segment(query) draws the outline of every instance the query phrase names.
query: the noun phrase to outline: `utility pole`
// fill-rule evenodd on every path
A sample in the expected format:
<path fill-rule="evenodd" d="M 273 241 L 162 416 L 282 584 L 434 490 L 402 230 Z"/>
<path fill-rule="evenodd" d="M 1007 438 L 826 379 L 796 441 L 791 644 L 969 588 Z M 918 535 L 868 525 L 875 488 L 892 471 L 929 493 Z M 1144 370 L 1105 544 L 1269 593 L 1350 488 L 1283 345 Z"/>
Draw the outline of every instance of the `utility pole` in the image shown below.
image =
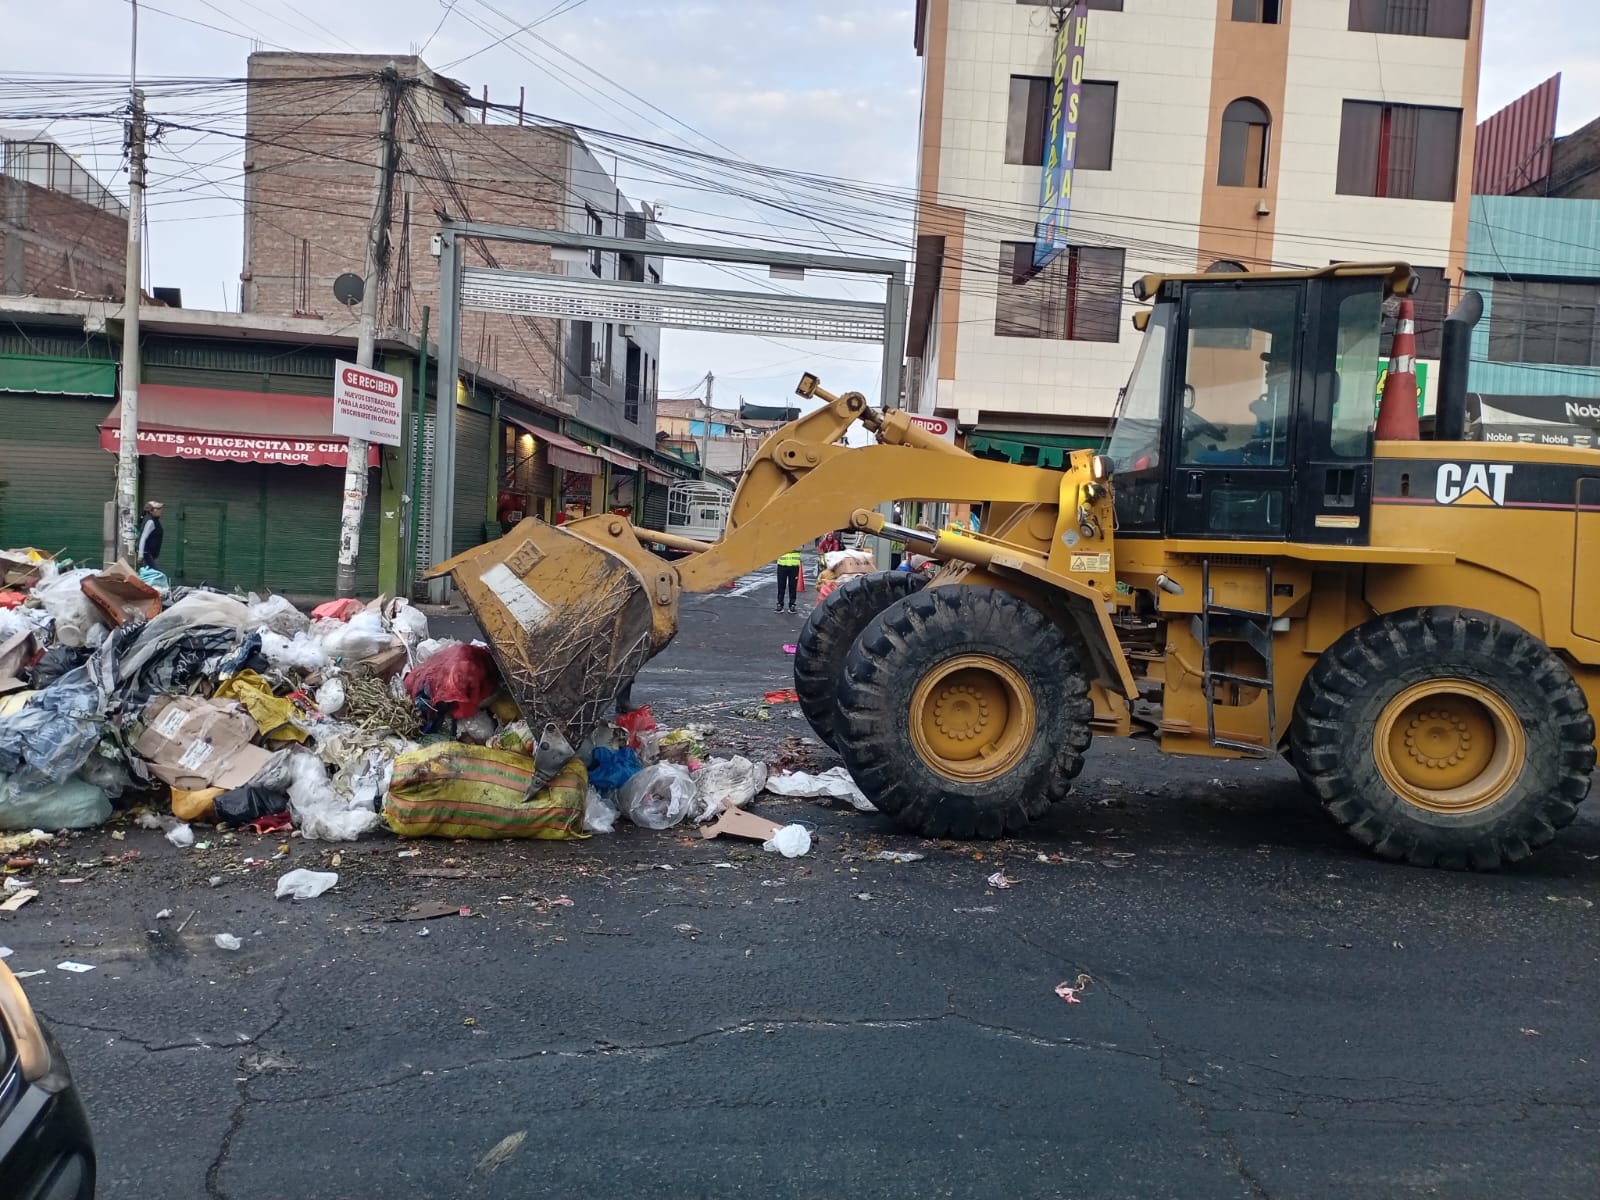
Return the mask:
<path fill-rule="evenodd" d="M 139 460 L 138 441 L 138 400 L 140 365 L 140 301 L 142 293 L 142 228 L 145 185 L 145 128 L 144 94 L 136 85 L 137 55 L 137 4 L 134 0 L 130 72 L 130 117 L 127 128 L 127 147 L 129 158 L 129 188 L 120 380 L 120 411 L 117 479 L 118 552 L 137 568 L 137 504 Z"/>
<path fill-rule="evenodd" d="M 379 297 L 389 264 L 389 230 L 394 180 L 398 165 L 397 146 L 394 132 L 401 93 L 401 78 L 392 63 L 381 74 L 385 95 L 380 130 L 375 199 L 366 250 L 356 363 L 359 367 L 373 367 Z M 339 554 L 336 585 L 339 598 L 352 597 L 355 592 L 361 525 L 367 492 L 369 443 L 363 439 L 349 437 L 340 526 Z"/>
<path fill-rule="evenodd" d="M 714 374 L 709 370 L 705 377 L 705 411 L 702 421 L 702 435 L 700 455 L 700 463 L 702 470 L 702 479 L 707 468 L 710 416 L 710 411 L 713 405 Z"/>

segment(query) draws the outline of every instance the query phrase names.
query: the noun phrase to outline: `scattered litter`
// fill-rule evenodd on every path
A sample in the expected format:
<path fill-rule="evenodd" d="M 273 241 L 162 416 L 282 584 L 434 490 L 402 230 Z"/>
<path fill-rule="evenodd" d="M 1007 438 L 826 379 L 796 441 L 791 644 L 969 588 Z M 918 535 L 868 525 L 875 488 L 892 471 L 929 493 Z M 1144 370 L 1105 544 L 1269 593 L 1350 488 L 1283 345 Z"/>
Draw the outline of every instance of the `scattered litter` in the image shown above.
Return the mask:
<path fill-rule="evenodd" d="M 781 689 L 763 693 L 763 703 L 768 705 L 777 704 L 798 703 L 799 699 L 797 692 L 793 689 Z"/>
<path fill-rule="evenodd" d="M 582 828 L 588 833 L 608 834 L 614 831 L 616 821 L 620 814 L 617 808 L 607 800 L 591 782 L 587 790 Z"/>
<path fill-rule="evenodd" d="M 847 768 L 839 766 L 818 774 L 792 772 L 769 777 L 764 790 L 774 794 L 791 797 L 812 798 L 828 797 L 846 800 L 859 812 L 873 812 L 877 811 L 855 783 Z"/>
<path fill-rule="evenodd" d="M 0 912 L 16 912 L 41 894 L 34 889 L 25 888 L 14 893 L 4 902 L 0 904 Z"/>
<path fill-rule="evenodd" d="M 927 856 L 921 853 L 886 850 L 882 850 L 867 857 L 869 861 L 883 861 L 895 863 L 910 863 L 924 860 Z"/>
<path fill-rule="evenodd" d="M 9 947 L 0 945 L 0 959 L 5 959 L 10 957 L 15 952 Z"/>
<path fill-rule="evenodd" d="M 971 907 L 962 907 L 954 908 L 952 911 L 959 914 L 992 914 L 999 913 L 1000 909 L 996 906 L 992 905 L 987 906 Z"/>
<path fill-rule="evenodd" d="M 798 824 L 790 824 L 779 829 L 763 846 L 764 850 L 780 852 L 785 858 L 796 858 L 809 853 L 811 846 L 811 836 L 806 826 Z"/>
<path fill-rule="evenodd" d="M 82 963 L 76 961 L 68 960 L 57 964 L 57 969 L 78 974 L 86 973 L 96 969 L 95 965 Z"/>
<path fill-rule="evenodd" d="M 457 904 L 437 902 L 422 902 L 412 906 L 395 919 L 402 922 L 431 920 L 449 916 L 462 915 L 463 909 Z"/>
<path fill-rule="evenodd" d="M 513 1133 L 504 1138 L 488 1151 L 475 1165 L 469 1174 L 469 1178 L 490 1174 L 499 1168 L 517 1152 L 529 1135 L 525 1130 Z"/>
<path fill-rule="evenodd" d="M 1079 997 L 1092 983 L 1092 979 L 1088 974 L 1080 973 L 1073 983 L 1062 982 L 1055 987 L 1055 994 L 1069 1004 L 1081 1004 Z"/>
<path fill-rule="evenodd" d="M 726 808 L 739 808 L 749 803 L 766 786 L 767 768 L 743 756 L 736 755 L 730 758 L 709 760 L 693 776 L 696 792 L 695 820 L 702 823 L 714 818 Z"/>
<path fill-rule="evenodd" d="M 294 869 L 279 878 L 276 888 L 276 898 L 281 899 L 287 896 L 297 900 L 304 900 L 316 898 L 338 884 L 339 875 L 334 872 L 319 872 L 306 869 Z"/>
<path fill-rule="evenodd" d="M 174 825 L 166 831 L 166 838 L 172 845 L 183 848 L 194 846 L 196 840 L 192 829 L 187 823 L 179 823 Z"/>
<path fill-rule="evenodd" d="M 229 951 L 238 951 L 241 947 L 243 942 L 237 937 L 229 933 L 218 933 L 213 940 L 218 949 Z"/>
<path fill-rule="evenodd" d="M 789 643 L 782 646 L 784 654 L 793 655 L 797 653 L 797 644 Z"/>
<path fill-rule="evenodd" d="M 13 977 L 19 980 L 36 976 L 44 975 L 46 972 L 42 969 L 19 971 L 13 972 Z"/>
<path fill-rule="evenodd" d="M 871 901 L 875 898 L 873 894 L 869 892 L 854 893 L 854 899 L 861 901 Z"/>
<path fill-rule="evenodd" d="M 0 836 L 0 854 L 13 854 L 42 846 L 50 845 L 54 840 L 52 835 L 38 829 Z"/>
<path fill-rule="evenodd" d="M 155 919 L 160 920 L 170 919 L 173 915 L 173 910 L 169 909 L 162 909 L 155 915 Z"/>
<path fill-rule="evenodd" d="M 1005 875 L 1003 871 L 997 871 L 988 876 L 986 880 L 988 886 L 998 889 L 1009 889 L 1018 881 L 1014 878 Z"/>
<path fill-rule="evenodd" d="M 1576 896 L 1568 897 L 1562 897 L 1548 894 L 1545 898 L 1548 902 L 1566 904 L 1574 907 L 1593 908 L 1594 902 L 1585 898 Z"/>
<path fill-rule="evenodd" d="M 697 928 L 690 924 L 677 924 L 673 926 L 674 932 L 693 938 L 698 936 L 702 932 Z"/>

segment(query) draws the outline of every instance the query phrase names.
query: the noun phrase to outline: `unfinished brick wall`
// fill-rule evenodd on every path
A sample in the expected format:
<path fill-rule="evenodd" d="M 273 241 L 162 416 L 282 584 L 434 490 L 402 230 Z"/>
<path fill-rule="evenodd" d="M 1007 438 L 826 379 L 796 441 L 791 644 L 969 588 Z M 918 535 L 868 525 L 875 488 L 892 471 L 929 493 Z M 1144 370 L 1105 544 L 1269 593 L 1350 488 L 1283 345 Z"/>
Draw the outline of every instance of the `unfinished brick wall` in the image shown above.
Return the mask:
<path fill-rule="evenodd" d="M 361 273 L 373 200 L 383 93 L 377 75 L 390 61 L 411 81 L 397 131 L 402 156 L 391 221 L 391 287 L 382 299 L 381 326 L 419 330 L 422 306 L 433 307 L 432 337 L 438 337 L 439 270 L 430 249 L 439 211 L 474 220 L 536 227 L 567 226 L 562 201 L 568 169 L 567 133 L 559 129 L 464 123 L 457 91 L 413 57 L 261 53 L 250 56 L 246 147 L 244 311 L 281 315 L 311 312 L 340 327 L 356 320 L 333 296 L 333 282 L 342 272 Z M 529 393 L 559 393 L 560 322 L 552 319 L 469 313 L 462 320 L 461 345 L 464 356 L 514 379 Z M 486 249 L 502 267 L 549 270 L 548 248 L 489 242 Z M 467 265 L 485 265 L 479 247 L 465 246 Z"/>
<path fill-rule="evenodd" d="M 121 300 L 124 286 L 127 228 L 126 219 L 78 199 L 8 176 L 0 176 L 0 294 L 61 298 L 107 298 Z"/>

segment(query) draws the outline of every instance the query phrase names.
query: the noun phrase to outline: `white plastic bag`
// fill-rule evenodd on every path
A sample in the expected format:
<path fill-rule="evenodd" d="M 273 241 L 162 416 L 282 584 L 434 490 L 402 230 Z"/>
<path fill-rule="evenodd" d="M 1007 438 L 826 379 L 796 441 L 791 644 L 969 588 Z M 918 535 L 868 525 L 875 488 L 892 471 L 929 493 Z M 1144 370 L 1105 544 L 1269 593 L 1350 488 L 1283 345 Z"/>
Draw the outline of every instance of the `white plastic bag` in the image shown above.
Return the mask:
<path fill-rule="evenodd" d="M 298 670 L 306 673 L 323 670 L 331 664 L 328 656 L 318 641 L 307 631 L 300 631 L 289 637 L 269 630 L 262 633 L 261 653 L 272 667 L 281 670 Z"/>
<path fill-rule="evenodd" d="M 248 629 L 265 629 L 285 637 L 290 637 L 308 630 L 311 624 L 310 618 L 282 596 L 272 595 L 261 601 L 251 595 L 248 612 Z"/>
<path fill-rule="evenodd" d="M 417 646 L 413 656 L 413 666 L 419 665 L 440 651 L 448 647 L 459 644 L 457 639 L 428 639 L 423 641 Z"/>
<path fill-rule="evenodd" d="M 663 830 L 679 824 L 694 808 L 696 789 L 694 781 L 687 769 L 677 764 L 658 763 L 642 769 L 623 784 L 618 793 L 618 802 L 621 813 L 636 825 L 650 829 Z"/>
<path fill-rule="evenodd" d="M 346 702 L 346 694 L 343 682 L 338 678 L 332 678 L 323 683 L 315 692 L 315 702 L 317 709 L 327 716 L 337 715 L 344 707 Z"/>
<path fill-rule="evenodd" d="M 196 840 L 192 829 L 188 823 L 176 823 L 166 829 L 166 839 L 176 847 L 183 848 L 194 846 Z"/>
<path fill-rule="evenodd" d="M 220 949 L 228 951 L 237 951 L 241 949 L 242 943 L 238 937 L 229 933 L 218 933 L 213 940 L 215 945 Z"/>
<path fill-rule="evenodd" d="M 807 854 L 811 847 L 811 839 L 809 831 L 802 825 L 790 824 L 779 829 L 770 840 L 762 844 L 765 850 L 778 852 L 787 858 L 795 858 Z"/>
<path fill-rule="evenodd" d="M 90 569 L 77 569 L 49 577 L 34 586 L 31 594 L 54 620 L 56 641 L 70 647 L 80 647 L 88 644 L 91 631 L 102 625 L 97 609 L 81 590 L 83 580 L 97 573 Z"/>
<path fill-rule="evenodd" d="M 486 745 L 495 737 L 497 730 L 495 720 L 491 714 L 481 711 L 470 717 L 456 722 L 456 736 L 458 740 L 477 745 Z"/>
<path fill-rule="evenodd" d="M 587 791 L 585 811 L 582 825 L 584 832 L 605 834 L 613 832 L 620 812 L 595 788 L 591 785 Z"/>
<path fill-rule="evenodd" d="M 320 872 L 301 868 L 289 871 L 278 879 L 275 898 L 281 899 L 287 896 L 296 900 L 305 900 L 318 897 L 336 885 L 339 877 L 336 872 Z"/>
<path fill-rule="evenodd" d="M 349 622 L 322 620 L 313 624 L 312 633 L 318 638 L 325 653 L 332 659 L 355 662 L 375 655 L 390 646 L 390 635 L 384 627 L 382 617 L 377 613 L 365 610 L 357 613 Z"/>
<path fill-rule="evenodd" d="M 400 601 L 391 619 L 391 624 L 393 631 L 411 644 L 418 644 L 428 639 L 429 633 L 427 618 L 420 610 L 406 602 Z"/>
<path fill-rule="evenodd" d="M 765 764 L 753 763 L 750 759 L 737 755 L 731 758 L 709 760 L 693 777 L 696 787 L 696 804 L 694 820 L 701 823 L 711 820 L 726 808 L 744 806 L 758 794 L 766 783 L 767 771 Z"/>
<path fill-rule="evenodd" d="M 772 776 L 765 781 L 765 790 L 777 795 L 807 798 L 831 797 L 845 800 L 860 812 L 876 812 L 875 807 L 868 801 L 844 766 L 838 766 L 817 775 L 795 772 Z"/>
<path fill-rule="evenodd" d="M 379 814 L 370 807 L 364 807 L 353 800 L 347 802 L 336 793 L 330 783 L 323 763 L 313 753 L 294 753 L 290 760 L 291 783 L 289 789 L 291 813 L 306 840 L 353 841 L 382 823 Z"/>

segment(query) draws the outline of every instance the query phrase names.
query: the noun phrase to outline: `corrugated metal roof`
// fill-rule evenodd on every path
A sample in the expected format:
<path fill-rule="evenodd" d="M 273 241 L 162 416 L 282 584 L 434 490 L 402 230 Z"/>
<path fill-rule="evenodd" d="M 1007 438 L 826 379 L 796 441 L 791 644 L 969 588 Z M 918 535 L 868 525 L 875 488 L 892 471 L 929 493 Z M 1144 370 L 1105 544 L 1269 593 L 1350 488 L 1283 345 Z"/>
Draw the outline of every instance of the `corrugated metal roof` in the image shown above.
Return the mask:
<path fill-rule="evenodd" d="M 1549 175 L 1561 76 L 1557 73 L 1480 123 L 1476 130 L 1472 193 L 1478 195 L 1508 195 L 1538 182 Z"/>

